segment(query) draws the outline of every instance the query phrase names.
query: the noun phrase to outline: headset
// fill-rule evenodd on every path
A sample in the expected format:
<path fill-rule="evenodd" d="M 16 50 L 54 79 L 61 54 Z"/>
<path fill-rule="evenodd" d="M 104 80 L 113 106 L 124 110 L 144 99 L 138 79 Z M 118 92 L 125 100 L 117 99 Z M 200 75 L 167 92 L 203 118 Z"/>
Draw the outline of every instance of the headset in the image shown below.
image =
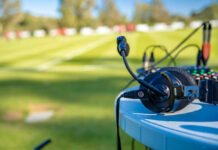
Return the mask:
<path fill-rule="evenodd" d="M 155 69 L 155 71 L 150 71 L 157 65 L 167 58 L 171 57 L 171 62 L 170 60 L 169 65 L 173 62 L 175 66 L 175 59 L 179 54 L 181 52 L 188 47 L 196 47 L 198 51 L 196 67 L 200 67 L 202 63 L 205 68 L 209 57 L 210 48 L 211 26 L 210 22 L 205 22 L 197 28 L 190 34 L 179 44 L 169 53 L 167 51 L 165 47 L 159 45 L 150 47 L 156 48 L 157 47 L 166 51 L 166 56 L 164 57 L 155 64 L 154 63 L 154 59 L 153 50 L 152 52 L 150 61 L 152 61 L 152 68 L 148 68 L 146 61 L 146 53 L 144 53 L 143 60 L 143 66 L 142 71 L 138 70 L 139 76 L 135 75 L 129 66 L 126 58 L 129 54 L 130 48 L 126 38 L 122 36 L 117 37 L 117 50 L 122 58 L 126 68 L 130 74 L 134 78 L 126 87 L 130 85 L 133 81 L 137 81 L 139 85 L 124 91 L 120 93 L 116 99 L 116 113 L 117 135 L 117 150 L 121 150 L 121 145 L 119 131 L 119 111 L 120 99 L 122 98 L 139 99 L 146 108 L 155 113 L 163 113 L 174 112 L 180 110 L 184 108 L 194 100 L 198 98 L 200 101 L 217 105 L 218 103 L 218 82 L 217 78 L 214 80 L 209 79 L 207 80 L 203 80 L 198 83 L 188 71 L 181 67 L 164 67 Z M 195 44 L 190 44 L 184 47 L 173 57 L 170 55 L 174 52 L 200 28 L 203 25 L 203 39 L 202 50 Z M 218 75 L 216 72 L 216 77 Z M 142 77 L 141 79 L 140 74 Z"/>
<path fill-rule="evenodd" d="M 192 76 L 184 70 L 180 68 L 174 67 L 165 67 L 161 68 L 154 73 L 149 74 L 143 79 L 138 78 L 131 70 L 126 59 L 129 53 L 129 44 L 124 36 L 119 36 L 117 39 L 117 49 L 118 53 L 122 56 L 124 63 L 128 71 L 133 78 L 139 83 L 139 87 L 137 90 L 133 90 L 123 93 L 122 97 L 134 99 L 140 99 L 144 106 L 150 110 L 157 113 L 175 111 L 182 109 L 195 99 L 199 97 L 199 87 L 196 83 Z"/>

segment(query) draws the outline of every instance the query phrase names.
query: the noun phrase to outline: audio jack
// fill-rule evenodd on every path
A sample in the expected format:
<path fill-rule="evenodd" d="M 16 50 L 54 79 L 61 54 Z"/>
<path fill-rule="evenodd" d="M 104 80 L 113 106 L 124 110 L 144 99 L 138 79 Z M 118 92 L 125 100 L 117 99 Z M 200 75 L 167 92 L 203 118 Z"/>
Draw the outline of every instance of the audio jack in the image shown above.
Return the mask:
<path fill-rule="evenodd" d="M 148 62 L 146 52 L 144 52 L 143 59 L 143 67 L 145 71 L 148 71 L 149 67 L 149 60 Z"/>

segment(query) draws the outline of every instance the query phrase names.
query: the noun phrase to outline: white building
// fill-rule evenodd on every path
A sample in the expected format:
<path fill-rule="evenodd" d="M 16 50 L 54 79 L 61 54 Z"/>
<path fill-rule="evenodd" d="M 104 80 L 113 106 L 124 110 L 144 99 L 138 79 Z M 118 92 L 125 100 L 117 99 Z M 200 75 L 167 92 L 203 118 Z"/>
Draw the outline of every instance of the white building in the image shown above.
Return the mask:
<path fill-rule="evenodd" d="M 113 32 L 118 33 L 122 33 L 126 32 L 126 26 L 124 25 L 115 25 L 113 28 Z"/>
<path fill-rule="evenodd" d="M 193 21 L 190 23 L 190 27 L 193 28 L 198 28 L 200 26 L 202 26 L 200 25 L 204 22 L 202 21 Z"/>
<path fill-rule="evenodd" d="M 63 30 L 63 34 L 68 36 L 73 35 L 75 35 L 77 32 L 75 28 L 65 28 L 67 29 Z"/>
<path fill-rule="evenodd" d="M 183 29 L 185 27 L 185 23 L 183 22 L 174 22 L 170 25 L 170 29 L 174 30 Z"/>
<path fill-rule="evenodd" d="M 49 35 L 52 36 L 58 36 L 60 33 L 59 29 L 52 29 L 50 30 L 49 31 Z"/>
<path fill-rule="evenodd" d="M 12 31 L 10 32 L 6 32 L 4 35 L 6 39 L 12 39 L 16 38 L 16 33 Z"/>
<path fill-rule="evenodd" d="M 19 34 L 19 38 L 29 38 L 31 35 L 30 31 L 20 31 Z"/>
<path fill-rule="evenodd" d="M 112 31 L 109 27 L 105 26 L 100 26 L 96 29 L 96 33 L 99 34 L 108 34 L 112 32 Z"/>
<path fill-rule="evenodd" d="M 36 37 L 44 37 L 46 34 L 45 30 L 36 30 L 33 32 L 33 36 Z"/>
<path fill-rule="evenodd" d="M 91 35 L 95 33 L 95 31 L 90 27 L 84 27 L 80 30 L 80 34 L 85 35 Z"/>
<path fill-rule="evenodd" d="M 147 24 L 140 24 L 136 25 L 136 31 L 141 32 L 147 32 L 151 29 L 150 28 Z"/>
<path fill-rule="evenodd" d="M 213 28 L 214 27 L 218 27 L 218 20 L 211 20 L 210 22 Z"/>
<path fill-rule="evenodd" d="M 153 31 L 164 31 L 168 30 L 168 27 L 166 23 L 157 23 L 155 24 L 154 24 L 153 28 L 152 26 Z"/>

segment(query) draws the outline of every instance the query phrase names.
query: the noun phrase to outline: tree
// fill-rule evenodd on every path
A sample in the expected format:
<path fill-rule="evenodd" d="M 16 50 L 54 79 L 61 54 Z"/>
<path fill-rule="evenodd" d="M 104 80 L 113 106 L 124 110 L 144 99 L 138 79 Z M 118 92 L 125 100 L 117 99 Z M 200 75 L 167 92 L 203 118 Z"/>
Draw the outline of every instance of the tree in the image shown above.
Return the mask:
<path fill-rule="evenodd" d="M 104 0 L 104 3 L 102 7 L 99 12 L 100 16 L 99 14 L 99 19 L 101 23 L 101 24 L 106 25 L 111 27 L 115 25 L 121 24 L 125 24 L 126 22 L 126 17 L 120 14 L 120 13 L 115 4 L 113 0 Z"/>
<path fill-rule="evenodd" d="M 170 15 L 166 9 L 164 7 L 163 3 L 159 0 L 154 0 L 150 5 L 144 4 L 146 3 L 139 2 L 137 1 L 135 5 L 135 10 L 133 20 L 134 23 L 144 23 L 153 24 L 157 22 L 162 22 L 169 23 L 170 21 Z"/>
<path fill-rule="evenodd" d="M 141 3 L 137 1 L 135 5 L 135 10 L 133 19 L 133 23 L 147 23 L 149 20 L 149 6 L 147 4 L 143 3 Z"/>
<path fill-rule="evenodd" d="M 95 4 L 95 0 L 61 0 L 61 4 L 60 11 L 62 13 L 62 17 L 60 21 L 60 25 L 64 27 L 75 27 L 79 29 L 84 26 L 86 26 L 90 25 L 90 21 L 92 20 L 91 13 L 93 9 Z"/>
<path fill-rule="evenodd" d="M 24 13 L 23 16 L 22 20 L 18 23 L 17 28 L 19 30 L 30 30 L 32 31 L 36 29 L 45 29 L 47 32 L 49 29 L 53 29 L 59 27 L 58 24 L 58 19 L 54 18 L 42 17 L 37 17 L 27 13 Z"/>
<path fill-rule="evenodd" d="M 21 10 L 20 0 L 0 0 L 0 17 L 2 22 L 3 30 L 4 31 L 13 30 L 18 22 L 19 22 L 22 17 Z"/>
<path fill-rule="evenodd" d="M 1 34 L 3 30 L 2 21 L 0 17 L 0 37 L 1 35 Z"/>
<path fill-rule="evenodd" d="M 171 18 L 171 22 L 178 22 L 178 21 L 180 22 L 184 22 L 187 27 L 190 23 L 191 21 L 191 18 L 189 17 L 187 17 L 179 15 L 172 15 Z"/>
<path fill-rule="evenodd" d="M 218 19 L 218 10 L 217 12 L 218 8 L 218 3 L 212 3 L 211 6 L 207 7 L 198 13 L 197 12 L 193 12 L 191 16 L 192 19 L 197 20 L 201 20 L 206 21 L 214 19 Z"/>
<path fill-rule="evenodd" d="M 150 22 L 153 23 L 158 22 L 162 22 L 169 23 L 170 21 L 170 16 L 168 12 L 164 7 L 163 2 L 162 4 L 161 0 L 154 0 L 150 7 L 150 12 L 151 10 L 150 14 L 151 14 L 150 18 Z"/>

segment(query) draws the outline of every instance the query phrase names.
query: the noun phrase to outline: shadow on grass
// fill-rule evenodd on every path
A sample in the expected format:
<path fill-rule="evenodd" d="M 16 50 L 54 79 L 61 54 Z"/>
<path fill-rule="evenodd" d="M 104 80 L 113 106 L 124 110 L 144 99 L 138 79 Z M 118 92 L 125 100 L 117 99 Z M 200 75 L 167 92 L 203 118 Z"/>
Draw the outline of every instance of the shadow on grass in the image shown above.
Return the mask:
<path fill-rule="evenodd" d="M 36 96 L 38 99 L 43 98 L 50 99 L 45 103 L 57 103 L 64 107 L 68 107 L 66 111 L 62 116 L 55 115 L 52 119 L 44 123 L 32 124 L 27 124 L 23 122 L 23 120 L 12 123 L 5 121 L 2 123 L 0 131 L 7 135 L 0 145 L 0 149 L 31 149 L 42 141 L 47 138 L 51 138 L 53 142 L 47 148 L 57 150 L 64 149 L 68 150 L 72 149 L 81 150 L 87 149 L 92 150 L 107 150 L 116 148 L 115 129 L 115 121 L 113 116 L 114 110 L 114 100 L 117 95 L 130 78 L 124 77 L 102 77 L 97 79 L 93 78 L 78 80 L 50 81 L 44 82 L 46 81 L 24 80 L 19 79 L 0 81 L 0 98 L 4 107 L 4 101 L 9 101 L 13 104 L 13 99 L 8 99 L 8 97 L 13 96 L 15 100 L 23 101 L 23 103 L 31 103 L 33 99 L 23 99 L 23 97 L 28 96 L 32 97 Z M 89 108 L 93 107 L 93 109 L 100 108 L 103 111 L 93 110 L 95 112 L 89 112 L 92 108 L 87 110 L 73 107 L 75 104 Z M 129 146 L 130 141 L 126 140 L 130 138 L 125 136 L 124 142 L 125 147 Z M 11 144 L 4 145 L 3 143 L 6 142 L 10 138 Z M 89 114 L 88 116 L 81 114 L 79 113 L 85 113 Z M 104 113 L 98 117 L 100 112 Z M 16 109 L 17 105 L 15 103 L 14 108 Z M 78 110 L 69 110 L 74 108 Z M 39 102 L 43 103 L 43 99 Z"/>
<path fill-rule="evenodd" d="M 91 63 L 96 64 L 111 64 L 109 63 L 116 64 L 122 64 L 122 58 L 117 57 L 117 58 L 112 57 L 102 58 L 88 58 L 90 57 L 84 58 L 85 57 L 81 58 L 76 58 L 65 62 L 60 65 L 66 65 L 81 64 L 86 65 Z M 189 65 L 194 66 L 196 65 L 196 61 L 195 57 L 193 58 L 189 58 L 181 57 L 176 59 L 176 65 L 179 66 L 185 66 L 183 65 L 191 66 Z M 141 68 L 142 62 L 141 58 L 127 58 L 128 61 L 130 65 L 133 64 L 138 64 L 139 68 L 140 66 Z M 218 67 L 217 63 L 210 63 L 209 61 L 208 66 L 208 67 L 212 67 L 211 68 L 218 71 Z M 163 67 L 167 65 L 170 60 L 169 58 L 168 58 L 158 65 L 159 67 Z M 158 58 L 157 60 L 157 57 L 155 62 L 157 62 L 161 59 Z M 170 64 L 173 66 L 173 63 Z"/>
<path fill-rule="evenodd" d="M 95 105 L 96 103 L 101 104 L 106 106 L 113 103 L 114 99 L 119 92 L 121 92 L 122 88 L 130 79 L 126 77 L 102 77 L 100 78 L 90 78 L 86 80 L 75 80 L 53 81 L 47 81 L 23 80 L 19 79 L 9 80 L 0 81 L 0 98 L 2 102 L 13 95 L 14 99 L 18 99 L 22 101 L 22 97 L 29 96 L 35 96 L 43 98 L 49 99 L 51 103 L 55 101 L 59 103 L 75 103 L 87 105 Z M 31 98 L 29 101 L 31 102 Z M 10 102 L 13 103 L 13 101 Z"/>
<path fill-rule="evenodd" d="M 47 148 L 57 150 L 64 149 L 68 150 L 72 149 L 81 150 L 87 149 L 92 150 L 104 150 L 115 149 L 116 145 L 115 133 L 115 121 L 113 117 L 113 113 L 114 99 L 128 80 L 127 78 L 115 77 L 105 77 L 103 78 L 77 81 L 69 80 L 63 81 L 43 82 L 28 80 L 8 80 L 0 82 L 0 98 L 2 102 L 8 95 L 14 95 L 15 99 L 19 99 L 22 100 L 22 96 L 28 95 L 30 92 L 37 96 L 49 98 L 51 100 L 50 103 L 58 101 L 60 103 L 66 106 L 70 106 L 72 104 L 79 104 L 83 106 L 92 106 L 104 108 L 109 108 L 111 115 L 106 114 L 102 114 L 103 117 L 97 118 L 94 115 L 97 112 L 90 112 L 87 110 L 86 114 L 90 113 L 94 116 L 76 117 L 72 114 L 76 111 L 78 113 L 84 113 L 84 110 L 67 111 L 63 116 L 56 116 L 51 120 L 47 122 L 35 124 L 26 124 L 21 121 L 16 123 L 4 122 L 5 130 L 9 130 L 7 137 L 14 141 L 14 142 L 8 145 L 4 145 L 0 144 L 0 149 L 31 149 L 42 141 L 47 138 L 51 138 L 53 142 Z M 124 144 L 126 148 L 131 146 L 129 144 L 130 142 L 129 137 L 125 137 Z"/>
<path fill-rule="evenodd" d="M 75 58 L 70 60 L 63 63 L 63 65 L 66 64 L 70 65 L 71 64 L 82 64 L 86 65 L 92 63 L 100 64 L 115 63 L 120 63 L 118 64 L 122 63 L 122 58 L 120 57 L 115 58 L 113 57 L 100 58 L 92 57 L 94 58 L 90 57 L 84 58 L 84 57 L 82 58 Z M 128 63 L 141 63 L 141 60 L 140 59 L 132 58 L 128 58 L 126 59 L 130 62 Z"/>
<path fill-rule="evenodd" d="M 1 64 L 0 62 L 0 67 L 5 67 L 9 66 L 9 63 L 3 62 Z"/>
<path fill-rule="evenodd" d="M 9 145 L 2 146 L 0 143 L 0 149 L 25 149 L 23 150 L 31 149 L 47 138 L 51 138 L 53 142 L 44 149 L 63 150 L 61 149 L 69 150 L 73 149 L 78 150 L 86 150 L 84 149 L 93 150 L 107 150 L 116 149 L 116 137 L 115 122 L 114 118 L 109 118 L 105 117 L 105 118 L 99 120 L 91 118 L 73 118 L 63 119 L 57 120 L 60 118 L 54 118 L 51 120 L 46 122 L 34 124 L 16 123 L 13 124 L 13 127 L 9 132 L 8 136 L 12 136 L 10 138 L 13 142 Z M 121 134 L 122 140 L 122 144 L 124 149 L 130 148 L 130 137 L 123 133 Z M 9 123 L 4 123 L 9 127 L 10 129 L 12 125 Z M 16 130 L 15 127 L 19 128 L 19 130 Z"/>

